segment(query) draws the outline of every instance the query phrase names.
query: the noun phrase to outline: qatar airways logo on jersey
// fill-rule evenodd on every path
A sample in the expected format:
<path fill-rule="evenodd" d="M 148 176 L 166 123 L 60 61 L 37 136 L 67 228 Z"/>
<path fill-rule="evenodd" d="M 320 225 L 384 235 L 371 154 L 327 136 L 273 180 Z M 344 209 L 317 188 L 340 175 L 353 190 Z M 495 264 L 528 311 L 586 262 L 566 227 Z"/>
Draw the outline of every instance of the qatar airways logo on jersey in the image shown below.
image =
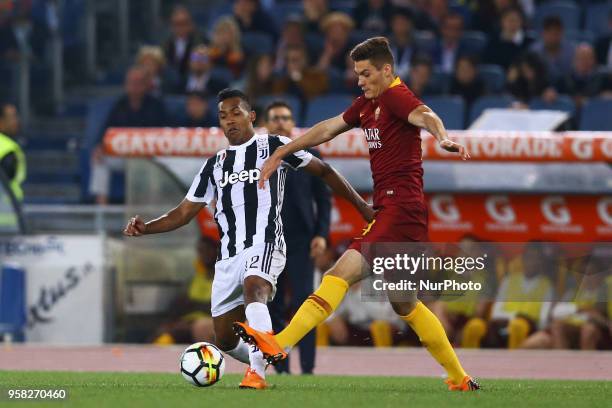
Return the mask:
<path fill-rule="evenodd" d="M 379 130 L 378 128 L 364 128 L 363 130 L 368 146 L 369 149 L 377 149 L 382 147 L 382 142 L 380 141 Z"/>
<path fill-rule="evenodd" d="M 260 177 L 260 169 L 252 169 L 248 170 L 243 170 L 239 172 L 230 173 L 226 170 L 223 174 L 219 186 L 222 188 L 229 184 L 233 185 L 239 182 L 245 182 L 252 183 L 257 181 Z"/>

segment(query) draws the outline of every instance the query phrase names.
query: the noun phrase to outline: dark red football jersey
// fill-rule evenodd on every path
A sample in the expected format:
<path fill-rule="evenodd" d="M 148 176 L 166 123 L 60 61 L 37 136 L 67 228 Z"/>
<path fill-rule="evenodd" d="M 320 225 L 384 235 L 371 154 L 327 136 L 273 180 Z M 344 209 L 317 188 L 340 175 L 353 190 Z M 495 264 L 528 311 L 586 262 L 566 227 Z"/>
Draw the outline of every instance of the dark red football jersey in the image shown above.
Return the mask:
<path fill-rule="evenodd" d="M 374 183 L 374 207 L 382 205 L 383 199 L 387 198 L 403 203 L 424 202 L 423 185 L 422 152 L 421 146 L 420 129 L 407 121 L 409 114 L 418 106 L 424 104 L 408 88 L 400 79 L 396 79 L 377 99 L 367 99 L 361 94 L 343 114 L 344 121 L 349 125 L 362 128 L 369 148 L 371 170 Z"/>

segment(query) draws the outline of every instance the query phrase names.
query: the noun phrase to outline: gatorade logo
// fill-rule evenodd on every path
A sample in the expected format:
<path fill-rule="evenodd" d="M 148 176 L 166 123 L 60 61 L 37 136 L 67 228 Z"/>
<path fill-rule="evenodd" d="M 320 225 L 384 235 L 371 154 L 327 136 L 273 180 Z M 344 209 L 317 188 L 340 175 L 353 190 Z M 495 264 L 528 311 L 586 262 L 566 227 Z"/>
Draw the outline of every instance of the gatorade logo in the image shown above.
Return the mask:
<path fill-rule="evenodd" d="M 449 195 L 439 195 L 432 197 L 430 203 L 432 211 L 437 218 L 445 222 L 450 223 L 458 222 L 461 218 L 459 210 L 456 205 L 453 197 Z"/>
<path fill-rule="evenodd" d="M 600 199 L 597 203 L 597 212 L 600 218 L 604 223 L 608 225 L 612 225 L 612 197 L 607 197 Z"/>
<path fill-rule="evenodd" d="M 566 205 L 565 198 L 558 196 L 551 196 L 543 199 L 541 203 L 541 209 L 544 216 L 550 223 L 558 225 L 568 225 L 571 221 L 571 215 Z"/>
<path fill-rule="evenodd" d="M 489 215 L 495 222 L 502 223 L 511 223 L 516 221 L 516 215 L 511 205 L 507 196 L 502 195 L 500 196 L 492 196 L 487 198 L 485 203 L 485 207 Z"/>

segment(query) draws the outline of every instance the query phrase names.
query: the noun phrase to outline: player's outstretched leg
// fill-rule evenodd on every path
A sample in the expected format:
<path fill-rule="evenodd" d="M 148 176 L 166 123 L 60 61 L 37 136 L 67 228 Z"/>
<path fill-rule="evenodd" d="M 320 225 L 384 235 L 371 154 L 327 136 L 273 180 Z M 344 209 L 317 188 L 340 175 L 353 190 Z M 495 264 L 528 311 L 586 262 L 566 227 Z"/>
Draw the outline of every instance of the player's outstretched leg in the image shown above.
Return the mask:
<path fill-rule="evenodd" d="M 415 332 L 418 336 L 421 342 L 438 363 L 445 369 L 448 375 L 446 382 L 450 391 L 474 391 L 480 389 L 479 385 L 473 378 L 466 374 L 457 357 L 438 318 L 420 301 L 416 301 L 416 303 L 406 302 L 392 302 L 393 308 L 400 316 Z"/>
<path fill-rule="evenodd" d="M 360 280 L 362 273 L 362 254 L 350 248 L 325 275 L 320 286 L 300 307 L 286 328 L 275 336 L 239 322 L 234 323 L 234 330 L 245 342 L 256 345 L 263 353 L 269 363 L 273 364 L 287 357 L 286 350 L 294 346 L 310 331 L 330 316 L 332 312 L 336 309 L 344 297 L 350 285 Z"/>

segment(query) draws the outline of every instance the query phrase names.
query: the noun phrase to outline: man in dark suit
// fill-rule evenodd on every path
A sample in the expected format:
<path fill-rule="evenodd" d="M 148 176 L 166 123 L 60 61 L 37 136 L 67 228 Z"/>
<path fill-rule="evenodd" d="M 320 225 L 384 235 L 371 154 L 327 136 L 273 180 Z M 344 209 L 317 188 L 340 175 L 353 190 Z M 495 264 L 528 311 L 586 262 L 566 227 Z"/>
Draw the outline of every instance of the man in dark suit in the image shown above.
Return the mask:
<path fill-rule="evenodd" d="M 269 307 L 274 331 L 278 332 L 284 328 L 288 319 L 314 290 L 314 268 L 313 257 L 325 252 L 329 231 L 331 208 L 331 194 L 322 180 L 300 170 L 295 172 L 291 171 L 287 173 L 283 206 L 281 214 L 287 248 L 287 259 L 284 273 L 280 275 L 275 298 Z M 284 102 L 278 101 L 270 104 L 265 111 L 265 123 L 269 133 L 291 137 L 295 123 L 290 106 Z M 315 332 L 311 331 L 299 344 L 300 360 L 303 374 L 311 374 L 314 368 L 315 354 Z M 280 373 L 289 373 L 288 358 L 274 367 Z M 317 150 L 310 150 L 316 156 L 321 157 Z"/>
<path fill-rule="evenodd" d="M 182 79 L 186 78 L 189 68 L 191 52 L 196 46 L 204 43 L 205 39 L 197 31 L 193 22 L 191 14 L 188 9 L 183 6 L 178 6 L 173 9 L 170 20 L 171 28 L 171 36 L 164 42 L 163 47 L 164 51 L 169 67 L 176 70 Z"/>

